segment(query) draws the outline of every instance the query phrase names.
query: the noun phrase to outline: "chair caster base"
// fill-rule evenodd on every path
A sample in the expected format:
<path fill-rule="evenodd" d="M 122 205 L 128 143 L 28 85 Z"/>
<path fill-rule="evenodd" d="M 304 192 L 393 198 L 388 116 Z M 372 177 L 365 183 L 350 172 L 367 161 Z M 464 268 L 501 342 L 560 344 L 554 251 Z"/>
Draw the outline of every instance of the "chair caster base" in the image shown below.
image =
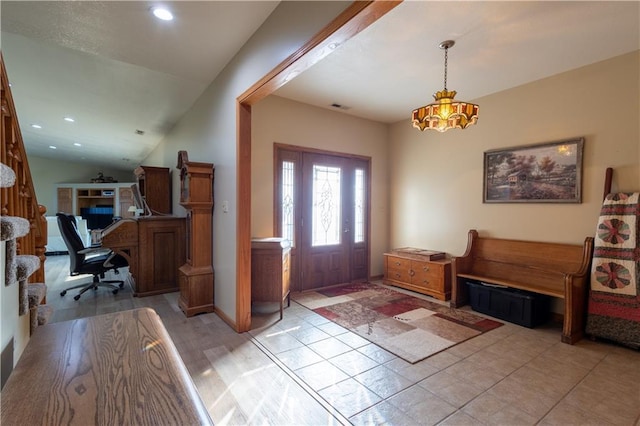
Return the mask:
<path fill-rule="evenodd" d="M 118 289 L 114 289 L 112 292 L 112 294 L 116 295 L 118 293 Z"/>
<path fill-rule="evenodd" d="M 76 300 L 76 301 L 80 299 L 80 295 L 76 295 L 75 297 L 74 295 L 74 300 Z"/>
<path fill-rule="evenodd" d="M 60 292 L 60 296 L 65 296 L 67 292 L 65 289 L 64 291 Z"/>
<path fill-rule="evenodd" d="M 119 284 L 119 288 L 122 289 L 124 288 L 124 282 Z"/>

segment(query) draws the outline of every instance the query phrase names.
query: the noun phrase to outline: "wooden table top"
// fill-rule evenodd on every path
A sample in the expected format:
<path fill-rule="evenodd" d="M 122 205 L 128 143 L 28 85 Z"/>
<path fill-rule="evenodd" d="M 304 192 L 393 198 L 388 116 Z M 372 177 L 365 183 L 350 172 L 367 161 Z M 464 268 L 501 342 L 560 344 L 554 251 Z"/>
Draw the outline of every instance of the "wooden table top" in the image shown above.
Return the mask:
<path fill-rule="evenodd" d="M 143 308 L 47 325 L 37 328 L 1 393 L 1 423 L 6 425 L 65 424 L 90 425 L 180 425 L 213 424 L 177 351 L 158 315 L 152 309 Z"/>

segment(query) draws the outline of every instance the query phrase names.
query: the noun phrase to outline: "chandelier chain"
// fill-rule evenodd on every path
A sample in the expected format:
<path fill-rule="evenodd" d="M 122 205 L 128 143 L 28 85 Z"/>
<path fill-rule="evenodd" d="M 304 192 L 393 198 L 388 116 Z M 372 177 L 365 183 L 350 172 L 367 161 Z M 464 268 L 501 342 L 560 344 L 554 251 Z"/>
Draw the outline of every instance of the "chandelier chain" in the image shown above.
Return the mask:
<path fill-rule="evenodd" d="M 448 55 L 448 47 L 445 47 L 445 52 L 444 71 L 444 90 L 447 91 L 447 73 Z"/>

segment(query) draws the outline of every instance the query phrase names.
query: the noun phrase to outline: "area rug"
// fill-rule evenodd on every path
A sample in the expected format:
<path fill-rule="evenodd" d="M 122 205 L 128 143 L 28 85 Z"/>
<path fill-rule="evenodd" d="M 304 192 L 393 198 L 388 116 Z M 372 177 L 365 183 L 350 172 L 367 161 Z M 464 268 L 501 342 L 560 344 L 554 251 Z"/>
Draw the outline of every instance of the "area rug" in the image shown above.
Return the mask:
<path fill-rule="evenodd" d="M 411 296 L 386 286 L 369 283 L 355 283 L 316 291 L 291 295 L 295 301 L 328 319 L 350 330 L 410 363 L 415 363 L 464 341 L 501 326 L 502 323 L 488 319 L 467 311 L 451 308 L 445 305 Z"/>

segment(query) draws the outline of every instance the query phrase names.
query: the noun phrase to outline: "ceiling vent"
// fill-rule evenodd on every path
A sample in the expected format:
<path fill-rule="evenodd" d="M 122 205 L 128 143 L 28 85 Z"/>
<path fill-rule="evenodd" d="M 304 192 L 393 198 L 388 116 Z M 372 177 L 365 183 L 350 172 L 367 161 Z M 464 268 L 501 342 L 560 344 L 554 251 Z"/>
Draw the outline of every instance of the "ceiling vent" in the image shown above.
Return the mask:
<path fill-rule="evenodd" d="M 337 103 L 333 103 L 329 106 L 336 109 L 347 110 L 351 109 L 351 107 L 347 106 Z"/>

